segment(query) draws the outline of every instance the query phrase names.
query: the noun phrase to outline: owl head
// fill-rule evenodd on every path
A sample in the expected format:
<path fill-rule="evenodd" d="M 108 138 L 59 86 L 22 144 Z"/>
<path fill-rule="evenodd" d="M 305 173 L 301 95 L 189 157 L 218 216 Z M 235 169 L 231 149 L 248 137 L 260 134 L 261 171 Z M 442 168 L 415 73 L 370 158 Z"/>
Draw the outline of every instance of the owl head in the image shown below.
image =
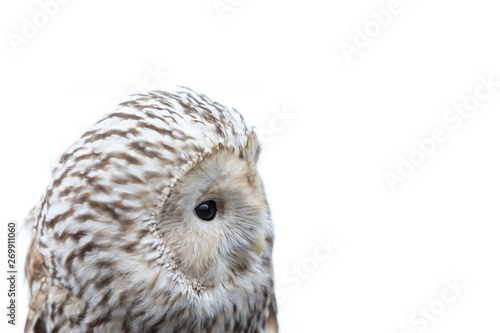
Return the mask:
<path fill-rule="evenodd" d="M 181 88 L 171 93 L 156 91 L 141 95 L 121 104 L 118 109 L 100 120 L 64 153 L 54 171 L 48 190 L 36 212 L 40 252 L 48 269 L 56 276 L 58 283 L 69 288 L 84 299 L 86 306 L 98 307 L 103 304 L 103 289 L 111 290 L 106 299 L 107 305 L 129 302 L 137 313 L 157 307 L 172 307 L 175 299 L 194 300 L 190 304 L 209 314 L 243 293 L 251 294 L 270 284 L 272 277 L 271 257 L 273 234 L 270 212 L 257 167 L 260 147 L 255 133 L 236 110 L 224 106 L 186 88 Z"/>

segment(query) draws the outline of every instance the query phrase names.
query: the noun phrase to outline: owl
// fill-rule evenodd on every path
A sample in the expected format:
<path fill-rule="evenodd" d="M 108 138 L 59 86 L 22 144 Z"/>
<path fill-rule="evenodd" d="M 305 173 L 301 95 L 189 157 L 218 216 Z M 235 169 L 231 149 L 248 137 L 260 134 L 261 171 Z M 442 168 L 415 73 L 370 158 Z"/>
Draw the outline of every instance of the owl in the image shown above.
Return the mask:
<path fill-rule="evenodd" d="M 274 293 L 272 254 L 274 235 L 270 210 L 256 164 L 261 150 L 256 134 L 235 109 L 220 104 L 187 88 L 181 87 L 170 92 L 156 91 L 132 96 L 130 100 L 120 104 L 116 110 L 102 118 L 62 155 L 54 170 L 45 194 L 30 214 L 34 232 L 25 267 L 31 295 L 25 332 L 278 332 L 277 307 Z"/>

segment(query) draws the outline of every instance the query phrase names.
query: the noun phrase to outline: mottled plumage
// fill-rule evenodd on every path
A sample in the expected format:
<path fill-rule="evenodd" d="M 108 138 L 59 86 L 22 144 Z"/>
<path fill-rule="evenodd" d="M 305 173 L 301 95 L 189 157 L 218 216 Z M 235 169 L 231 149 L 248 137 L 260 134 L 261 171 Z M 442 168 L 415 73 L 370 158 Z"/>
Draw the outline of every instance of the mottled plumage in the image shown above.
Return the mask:
<path fill-rule="evenodd" d="M 100 120 L 63 154 L 53 172 L 47 191 L 30 215 L 35 233 L 26 264 L 26 273 L 31 290 L 30 308 L 25 332 L 277 332 L 276 305 L 273 287 L 272 250 L 274 236 L 269 208 L 256 166 L 260 148 L 256 135 L 236 110 L 226 107 L 188 89 L 181 88 L 173 93 L 155 91 L 121 104 L 118 109 Z M 206 221 L 198 212 L 203 201 L 215 205 L 202 207 L 207 214 L 216 210 L 215 218 Z"/>

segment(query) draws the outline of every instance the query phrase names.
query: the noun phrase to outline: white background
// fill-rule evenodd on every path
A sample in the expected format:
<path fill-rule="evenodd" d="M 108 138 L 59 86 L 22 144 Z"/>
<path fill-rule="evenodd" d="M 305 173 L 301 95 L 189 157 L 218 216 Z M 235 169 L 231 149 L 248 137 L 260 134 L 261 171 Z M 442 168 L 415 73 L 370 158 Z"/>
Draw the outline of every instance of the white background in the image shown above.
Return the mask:
<path fill-rule="evenodd" d="M 388 0 L 368 1 L 266 1 L 262 0 L 146 1 L 72 1 L 50 8 L 52 16 L 44 22 L 43 1 L 2 1 L 0 7 L 1 42 L 0 83 L 1 110 L 0 219 L 4 235 L 8 220 L 22 220 L 44 191 L 52 164 L 63 151 L 120 99 L 149 80 L 155 89 L 167 89 L 172 85 L 186 85 L 240 111 L 249 122 L 267 133 L 260 167 L 275 220 L 276 242 L 274 255 L 277 287 L 280 293 L 279 319 L 282 332 L 492 332 L 500 330 L 499 197 L 500 86 L 496 86 L 461 123 L 444 120 L 449 108 L 468 100 L 473 106 L 477 89 L 484 96 L 488 91 L 478 77 L 500 82 L 499 7 L 494 1 L 406 0 L 393 4 Z M 22 332 L 27 303 L 26 282 L 18 281 L 18 324 L 15 331 L 8 325 L 8 332 Z M 431 152 L 424 156 L 414 140 L 428 142 L 436 128 L 446 133 L 446 141 L 427 146 Z M 0 273 L 0 327 L 6 327 L 6 279 Z M 398 173 L 398 167 L 406 173 L 392 191 L 386 179 L 386 172 Z M 400 157 L 407 160 L 411 157 L 422 163 L 411 172 L 400 166 Z M 6 272 L 6 239 L 3 234 L 0 266 Z M 340 246 L 327 252 L 320 244 L 331 241 Z M 151 69 L 162 72 L 157 81 L 147 79 Z M 449 282 L 465 286 L 467 290 L 451 292 Z M 346 57 L 347 43 L 358 52 Z M 428 320 L 418 313 L 430 307 Z M 22 232 L 17 245 L 27 246 Z M 284 121 L 277 117 L 285 113 L 294 115 Z M 393 11 L 390 18 L 383 15 L 388 8 Z M 217 11 L 213 4 L 226 7 Z M 366 28 L 371 36 L 363 36 Z"/>

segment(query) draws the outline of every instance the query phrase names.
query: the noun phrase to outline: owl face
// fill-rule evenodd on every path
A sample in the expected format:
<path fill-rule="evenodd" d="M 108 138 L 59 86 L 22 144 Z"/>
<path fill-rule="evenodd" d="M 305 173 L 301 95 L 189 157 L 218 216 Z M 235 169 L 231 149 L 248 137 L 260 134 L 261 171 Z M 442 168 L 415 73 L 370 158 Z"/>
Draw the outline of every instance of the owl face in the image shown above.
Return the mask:
<path fill-rule="evenodd" d="M 231 278 L 235 273 L 241 275 L 258 259 L 264 245 L 264 239 L 271 234 L 271 224 L 268 206 L 261 181 L 255 167 L 256 155 L 248 156 L 244 158 L 237 156 L 233 151 L 222 149 L 205 158 L 178 181 L 166 202 L 159 218 L 159 229 L 161 234 L 165 235 L 167 245 L 172 251 L 177 265 L 184 274 L 190 278 L 195 279 L 208 286 L 223 282 Z"/>

